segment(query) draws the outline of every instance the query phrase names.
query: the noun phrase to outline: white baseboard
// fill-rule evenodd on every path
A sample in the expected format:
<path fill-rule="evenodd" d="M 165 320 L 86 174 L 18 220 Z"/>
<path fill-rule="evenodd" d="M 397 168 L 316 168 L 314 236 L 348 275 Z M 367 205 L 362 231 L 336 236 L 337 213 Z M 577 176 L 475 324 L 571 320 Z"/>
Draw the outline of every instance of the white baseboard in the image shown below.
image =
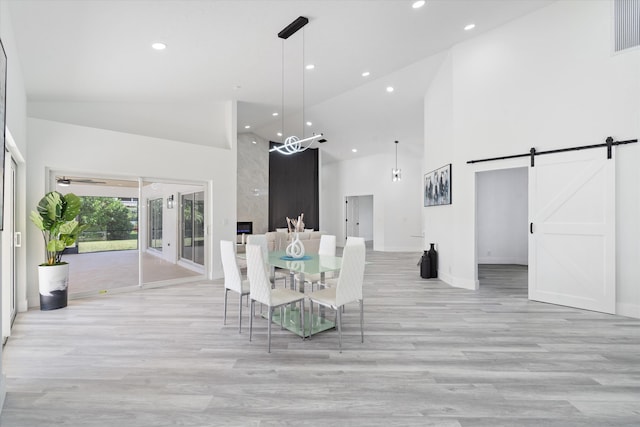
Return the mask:
<path fill-rule="evenodd" d="M 3 406 L 4 408 L 4 403 L 6 396 L 6 377 L 3 373 L 0 376 L 0 414 L 2 411 Z"/>
<path fill-rule="evenodd" d="M 526 259 L 515 257 L 499 257 L 486 256 L 482 257 L 478 257 L 478 264 L 509 264 L 524 265 L 528 265 L 528 259 Z"/>
<path fill-rule="evenodd" d="M 479 281 L 477 280 L 459 278 L 439 271 L 438 274 L 440 280 L 450 285 L 451 286 L 471 290 L 477 290 L 479 287 Z"/>
<path fill-rule="evenodd" d="M 640 305 L 636 304 L 622 303 L 616 303 L 616 314 L 619 315 L 634 318 L 640 319 Z"/>

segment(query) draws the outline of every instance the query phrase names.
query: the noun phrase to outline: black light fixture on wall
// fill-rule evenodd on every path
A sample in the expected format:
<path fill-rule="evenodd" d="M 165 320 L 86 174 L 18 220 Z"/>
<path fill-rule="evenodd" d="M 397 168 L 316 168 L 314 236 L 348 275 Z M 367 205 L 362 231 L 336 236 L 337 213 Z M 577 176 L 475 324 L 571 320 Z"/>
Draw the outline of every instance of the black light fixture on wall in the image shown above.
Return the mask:
<path fill-rule="evenodd" d="M 285 138 L 282 144 L 276 145 L 271 148 L 270 152 L 276 151 L 285 155 L 289 155 L 305 151 L 317 140 L 321 143 L 326 141 L 323 137 L 322 133 L 313 135 L 309 137 L 304 138 L 304 46 L 304 33 L 303 31 L 302 48 L 302 63 L 303 67 L 302 82 L 302 111 L 303 133 L 302 138 L 292 135 Z M 284 136 L 284 41 L 301 29 L 309 22 L 308 18 L 300 16 L 278 33 L 278 37 L 283 39 L 282 50 L 282 91 L 281 132 Z M 305 147 L 303 143 L 309 143 Z"/>
<path fill-rule="evenodd" d="M 167 209 L 173 209 L 174 207 L 174 196 L 172 193 L 167 199 Z"/>

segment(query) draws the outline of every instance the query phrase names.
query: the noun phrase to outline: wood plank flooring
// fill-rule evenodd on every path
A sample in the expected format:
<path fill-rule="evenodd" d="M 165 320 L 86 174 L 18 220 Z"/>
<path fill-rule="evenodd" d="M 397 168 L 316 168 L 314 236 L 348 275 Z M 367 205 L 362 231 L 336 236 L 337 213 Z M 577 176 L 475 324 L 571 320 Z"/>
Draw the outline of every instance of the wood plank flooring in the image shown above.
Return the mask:
<path fill-rule="evenodd" d="M 477 292 L 453 288 L 437 280 L 421 280 L 416 264 L 421 254 L 368 252 L 365 285 L 365 343 L 360 344 L 358 305 L 350 306 L 343 317 L 343 354 L 337 351 L 337 333 L 331 330 L 304 341 L 285 330 L 273 328 L 272 354 L 267 354 L 266 321 L 255 317 L 253 343 L 248 340 L 248 309 L 244 310 L 243 334 L 237 332 L 237 295 L 231 295 L 227 326 L 222 325 L 223 291 L 221 281 L 201 282 L 72 300 L 68 308 L 49 312 L 31 311 L 19 314 L 3 354 L 8 394 L 0 419 L 1 427 L 98 426 L 533 426 L 640 426 L 640 320 L 527 301 L 526 296 L 526 268 L 514 266 L 484 266 L 480 269 L 481 287 Z"/>

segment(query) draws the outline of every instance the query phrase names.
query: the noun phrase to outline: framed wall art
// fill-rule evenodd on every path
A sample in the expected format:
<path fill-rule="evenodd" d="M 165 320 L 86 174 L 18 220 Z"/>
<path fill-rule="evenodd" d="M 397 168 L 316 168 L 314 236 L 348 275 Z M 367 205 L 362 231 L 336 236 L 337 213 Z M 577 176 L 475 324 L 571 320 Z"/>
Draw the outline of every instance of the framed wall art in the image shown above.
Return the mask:
<path fill-rule="evenodd" d="M 432 171 L 425 174 L 424 179 L 424 207 L 430 206 L 445 205 L 452 203 L 451 180 L 452 176 L 452 164 L 447 165 Z"/>

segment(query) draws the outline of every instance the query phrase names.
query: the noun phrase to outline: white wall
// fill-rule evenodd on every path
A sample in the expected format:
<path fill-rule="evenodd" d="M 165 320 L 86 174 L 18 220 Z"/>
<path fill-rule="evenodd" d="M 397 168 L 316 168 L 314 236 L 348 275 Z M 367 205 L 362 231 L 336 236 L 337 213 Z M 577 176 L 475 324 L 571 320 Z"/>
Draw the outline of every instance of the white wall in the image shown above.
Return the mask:
<path fill-rule="evenodd" d="M 477 232 L 477 255 L 479 264 L 528 264 L 528 172 L 527 168 L 515 168 L 481 172 L 476 175 L 477 188 L 476 192 Z"/>
<path fill-rule="evenodd" d="M 559 1 L 495 30 L 453 47 L 425 96 L 425 146 L 424 167 L 428 170 L 449 162 L 453 163 L 453 204 L 438 211 L 431 208 L 424 208 L 423 219 L 426 229 L 438 233 L 442 278 L 453 285 L 471 288 L 477 286 L 475 230 L 475 176 L 478 171 L 529 165 L 527 159 L 466 165 L 467 160 L 529 152 L 530 146 L 540 150 L 601 143 L 610 135 L 619 140 L 638 138 L 640 131 L 640 49 L 612 55 L 611 2 L 595 1 Z M 618 314 L 640 317 L 640 288 L 636 285 L 640 279 L 640 236 L 637 223 L 640 215 L 637 165 L 640 161 L 640 150 L 637 145 L 616 148 L 617 179 L 617 263 L 616 267 Z"/>
<path fill-rule="evenodd" d="M 206 262 L 212 277 L 222 277 L 218 240 L 235 238 L 236 206 L 236 151 L 235 132 L 229 132 L 233 149 L 222 149 L 116 132 L 30 118 L 28 122 L 29 130 L 29 141 L 28 145 L 29 167 L 27 205 L 33 207 L 48 189 L 47 170 L 83 170 L 110 176 L 139 176 L 150 180 L 208 182 L 210 192 L 207 196 L 210 201 L 206 225 L 211 251 Z M 28 227 L 26 241 L 28 248 L 28 297 L 30 306 L 38 305 L 37 271 L 36 266 L 41 263 L 42 243 L 35 227 Z M 235 105 L 230 105 L 229 116 L 235 117 Z"/>
<path fill-rule="evenodd" d="M 396 162 L 393 152 L 388 155 L 377 155 L 323 165 L 321 199 L 321 230 L 337 235 L 337 245 L 343 245 L 346 239 L 345 232 L 345 197 L 350 196 L 373 195 L 373 231 L 374 249 L 384 251 L 422 251 L 422 239 L 411 236 L 421 235 L 420 209 L 423 203 L 421 195 L 422 176 L 420 159 L 398 155 L 398 165 L 402 170 L 402 181 L 393 183 L 391 179 L 391 170 Z"/>

